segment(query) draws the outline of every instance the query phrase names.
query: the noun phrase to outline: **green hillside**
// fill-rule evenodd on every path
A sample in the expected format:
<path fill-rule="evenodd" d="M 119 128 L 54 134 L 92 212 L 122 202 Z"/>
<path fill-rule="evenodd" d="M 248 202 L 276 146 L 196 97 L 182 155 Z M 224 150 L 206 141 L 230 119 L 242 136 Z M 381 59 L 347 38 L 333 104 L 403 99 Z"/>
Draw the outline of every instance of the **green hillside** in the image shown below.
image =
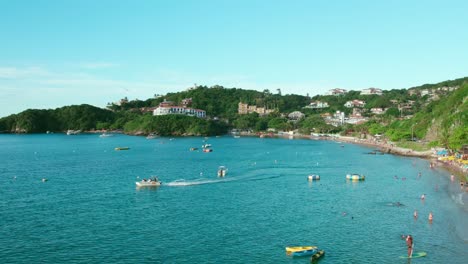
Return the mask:
<path fill-rule="evenodd" d="M 233 88 L 198 86 L 182 92 L 172 93 L 145 100 L 124 101 L 120 104 L 109 104 L 106 110 L 88 105 L 67 106 L 53 110 L 28 110 L 0 119 L 0 131 L 8 133 L 43 133 L 47 131 L 62 132 L 69 129 L 86 131 L 95 130 L 121 130 L 129 134 L 143 134 L 156 133 L 162 135 L 215 135 L 224 134 L 233 128 L 241 130 L 262 131 L 273 129 L 285 131 L 296 130 L 302 134 L 317 133 L 334 133 L 351 134 L 356 136 L 382 134 L 389 140 L 396 142 L 413 141 L 426 142 L 428 146 L 444 146 L 455 150 L 467 143 L 467 113 L 468 77 L 434 84 L 428 84 L 408 89 L 398 89 L 383 91 L 383 95 L 361 95 L 359 91 L 352 91 L 340 96 L 318 95 L 311 98 L 299 95 L 282 95 L 279 89 L 275 93 L 265 90 L 263 92 Z M 188 116 L 152 116 L 151 111 L 164 100 L 173 102 L 177 106 L 184 98 L 193 98 L 191 107 L 205 110 L 207 115 L 206 120 Z M 347 124 L 337 127 L 326 123 L 321 115 L 341 111 L 349 115 L 353 110 L 343 105 L 350 100 L 363 100 L 366 104 L 361 110 L 363 116 L 368 118 L 368 122 L 358 125 Z M 272 114 L 261 116 L 256 113 L 242 115 L 238 114 L 239 102 L 275 110 Z M 321 109 L 310 109 L 304 108 L 312 101 L 328 102 L 329 107 Z M 300 111 L 306 115 L 301 120 L 290 120 L 287 115 L 294 111 Z M 371 112 L 372 107 L 386 109 L 385 114 L 378 115 Z"/>

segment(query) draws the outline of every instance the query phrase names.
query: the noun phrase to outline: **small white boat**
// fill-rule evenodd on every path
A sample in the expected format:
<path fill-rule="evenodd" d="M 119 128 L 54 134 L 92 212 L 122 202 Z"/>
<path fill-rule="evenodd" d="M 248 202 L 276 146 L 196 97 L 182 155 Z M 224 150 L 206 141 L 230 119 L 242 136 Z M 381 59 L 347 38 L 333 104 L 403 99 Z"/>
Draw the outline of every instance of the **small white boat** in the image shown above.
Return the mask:
<path fill-rule="evenodd" d="M 309 181 L 320 180 L 320 176 L 316 174 L 310 174 L 308 177 L 308 179 Z"/>
<path fill-rule="evenodd" d="M 224 166 L 220 166 L 218 169 L 218 173 L 217 171 L 218 177 L 224 177 L 227 173 L 228 169 Z"/>
<path fill-rule="evenodd" d="M 76 135 L 82 132 L 80 131 L 82 130 L 67 130 L 67 135 Z"/>
<path fill-rule="evenodd" d="M 161 181 L 156 177 L 152 177 L 148 179 L 143 179 L 142 181 L 136 182 L 137 187 L 156 187 L 161 185 Z"/>
<path fill-rule="evenodd" d="M 364 181 L 365 179 L 365 175 L 357 174 L 358 173 L 355 173 L 351 174 L 347 174 L 346 177 L 347 180 L 356 181 Z"/>
<path fill-rule="evenodd" d="M 111 134 L 104 133 L 102 134 L 98 137 L 104 138 L 105 137 L 110 137 L 114 135 Z"/>
<path fill-rule="evenodd" d="M 154 134 L 153 133 L 149 134 L 146 138 L 147 139 L 155 139 L 157 136 Z"/>

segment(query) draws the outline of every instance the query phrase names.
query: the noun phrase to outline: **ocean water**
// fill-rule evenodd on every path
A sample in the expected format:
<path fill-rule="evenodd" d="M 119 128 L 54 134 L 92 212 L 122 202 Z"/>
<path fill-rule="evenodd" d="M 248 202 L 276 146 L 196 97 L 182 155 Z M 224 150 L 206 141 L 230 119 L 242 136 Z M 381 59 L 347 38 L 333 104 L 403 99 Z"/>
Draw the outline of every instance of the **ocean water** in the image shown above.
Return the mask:
<path fill-rule="evenodd" d="M 450 182 L 449 173 L 439 168 L 430 169 L 427 160 L 389 155 L 368 155 L 372 148 L 329 141 L 219 137 L 205 139 L 213 148 L 214 152 L 188 151 L 192 147 L 201 148 L 205 138 L 158 138 L 151 140 L 141 137 L 120 135 L 104 138 L 94 135 L 67 136 L 62 134 L 43 135 L 0 135 L 0 263 L 309 263 L 309 258 L 292 258 L 285 255 L 285 245 L 316 245 L 327 252 L 319 263 L 409 263 L 398 257 L 406 254 L 405 241 L 400 238 L 402 234 L 413 234 L 415 252 L 426 251 L 427 257 L 412 260 L 418 263 L 465 263 L 468 258 L 468 217 L 466 193 L 461 192 L 457 182 Z M 135 181 L 157 175 L 164 184 L 157 188 L 136 188 Z M 346 173 L 366 174 L 364 182 L 346 182 Z M 217 178 L 217 168 L 222 165 L 229 169 L 226 178 Z M 320 174 L 320 181 L 308 182 L 307 174 Z M 431 211 L 435 217 L 432 224 L 426 219 Z M 131 147 L 126 151 L 115 151 L 114 147 Z M 418 210 L 419 218 L 413 219 L 413 211 Z M 427 194 L 424 202 L 420 198 L 421 194 Z M 393 206 L 398 201 L 404 206 Z"/>

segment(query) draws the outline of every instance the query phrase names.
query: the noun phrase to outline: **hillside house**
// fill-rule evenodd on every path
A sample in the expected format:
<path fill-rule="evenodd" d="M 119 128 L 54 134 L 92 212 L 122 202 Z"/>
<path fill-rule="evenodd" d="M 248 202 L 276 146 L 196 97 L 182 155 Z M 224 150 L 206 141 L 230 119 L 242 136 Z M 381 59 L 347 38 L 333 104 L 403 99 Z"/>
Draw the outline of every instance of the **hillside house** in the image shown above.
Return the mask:
<path fill-rule="evenodd" d="M 378 88 L 376 88 L 370 87 L 372 88 L 364 89 L 362 90 L 360 94 L 363 95 L 382 95 L 382 90 Z"/>
<path fill-rule="evenodd" d="M 275 109 L 268 109 L 264 107 L 258 107 L 255 105 L 249 105 L 245 103 L 239 102 L 238 107 L 238 113 L 241 114 L 247 114 L 256 112 L 257 113 L 261 116 L 267 115 L 275 111 L 273 110 Z"/>
<path fill-rule="evenodd" d="M 330 91 L 326 94 L 329 95 L 333 95 L 337 96 L 346 94 L 347 92 L 347 90 L 338 88 L 333 89 L 329 90 Z"/>
<path fill-rule="evenodd" d="M 181 106 L 159 106 L 153 111 L 153 115 L 155 116 L 166 115 L 175 114 L 193 116 L 201 118 L 205 118 L 206 116 L 206 111 L 198 109 L 189 108 Z"/>
<path fill-rule="evenodd" d="M 291 112 L 288 116 L 288 119 L 293 121 L 297 121 L 305 117 L 305 114 L 304 114 L 299 111 L 293 111 L 295 112 Z"/>
<path fill-rule="evenodd" d="M 308 105 L 304 107 L 306 108 L 315 109 L 319 109 L 328 108 L 329 106 L 327 102 L 317 101 L 313 101 Z"/>
<path fill-rule="evenodd" d="M 348 108 L 357 107 L 363 107 L 365 106 L 365 102 L 360 100 L 351 100 L 353 101 L 349 101 L 344 104 L 344 106 Z"/>

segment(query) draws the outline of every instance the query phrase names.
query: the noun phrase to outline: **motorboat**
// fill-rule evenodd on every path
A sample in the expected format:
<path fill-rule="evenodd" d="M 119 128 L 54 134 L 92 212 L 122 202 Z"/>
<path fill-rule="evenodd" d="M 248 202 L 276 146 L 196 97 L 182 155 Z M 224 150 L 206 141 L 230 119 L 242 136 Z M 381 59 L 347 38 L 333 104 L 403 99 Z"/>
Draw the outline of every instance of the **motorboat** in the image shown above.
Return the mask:
<path fill-rule="evenodd" d="M 67 135 L 76 135 L 82 132 L 80 131 L 82 130 L 67 130 Z"/>
<path fill-rule="evenodd" d="M 320 180 L 320 176 L 316 174 L 310 174 L 308 177 L 308 179 L 309 181 Z"/>
<path fill-rule="evenodd" d="M 227 173 L 228 169 L 224 166 L 219 166 L 217 174 L 218 174 L 218 177 L 224 177 Z"/>
<path fill-rule="evenodd" d="M 163 183 L 156 177 L 152 177 L 148 179 L 144 179 L 138 182 L 136 182 L 137 187 L 156 187 L 161 185 Z"/>
<path fill-rule="evenodd" d="M 107 137 L 111 137 L 114 135 L 110 134 L 104 133 L 99 136 L 100 137 L 102 138 Z"/>
<path fill-rule="evenodd" d="M 365 176 L 360 174 L 352 173 L 354 174 L 347 174 L 346 177 L 347 180 L 357 181 L 361 181 L 365 180 Z"/>

